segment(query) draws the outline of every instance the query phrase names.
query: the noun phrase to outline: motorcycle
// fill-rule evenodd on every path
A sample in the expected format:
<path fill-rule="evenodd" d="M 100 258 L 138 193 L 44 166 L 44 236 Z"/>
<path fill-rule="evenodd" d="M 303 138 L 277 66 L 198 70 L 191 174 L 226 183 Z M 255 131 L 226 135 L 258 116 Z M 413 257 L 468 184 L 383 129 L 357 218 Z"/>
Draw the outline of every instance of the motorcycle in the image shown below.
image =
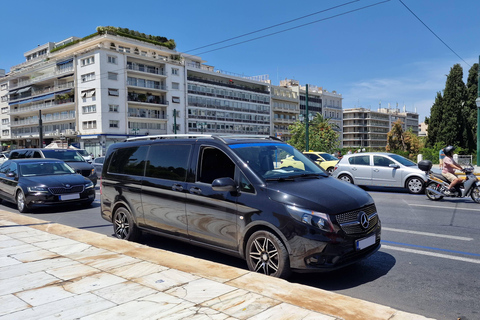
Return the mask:
<path fill-rule="evenodd" d="M 423 160 L 418 163 L 418 167 L 423 171 L 425 171 L 428 175 L 428 180 L 426 184 L 425 193 L 429 200 L 438 201 L 445 197 L 461 198 L 471 196 L 472 200 L 477 203 L 480 203 L 480 181 L 474 173 L 474 169 L 472 165 L 463 169 L 465 176 L 464 181 L 455 187 L 455 191 L 451 192 L 446 192 L 449 188 L 450 182 L 442 174 L 438 174 L 431 171 L 432 166 L 432 162 L 428 160 Z"/>

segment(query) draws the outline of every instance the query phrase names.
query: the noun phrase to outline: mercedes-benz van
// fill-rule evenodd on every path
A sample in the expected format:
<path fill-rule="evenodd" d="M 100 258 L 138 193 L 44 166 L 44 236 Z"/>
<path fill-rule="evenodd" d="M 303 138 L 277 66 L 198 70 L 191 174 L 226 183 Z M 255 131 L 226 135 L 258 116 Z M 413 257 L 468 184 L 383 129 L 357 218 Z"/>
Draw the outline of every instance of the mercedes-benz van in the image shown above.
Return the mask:
<path fill-rule="evenodd" d="M 115 237 L 128 240 L 136 240 L 143 231 L 152 232 L 241 257 L 245 259 L 250 270 L 278 277 L 287 277 L 291 271 L 305 272 L 333 270 L 358 261 L 376 252 L 380 248 L 381 225 L 374 202 L 368 193 L 356 186 L 334 178 L 293 147 L 273 137 L 181 135 L 142 137 L 111 145 L 108 149 L 103 168 L 101 184 L 101 216 L 112 223 Z M 281 160 L 293 156 L 303 163 L 303 168 L 281 166 Z"/>

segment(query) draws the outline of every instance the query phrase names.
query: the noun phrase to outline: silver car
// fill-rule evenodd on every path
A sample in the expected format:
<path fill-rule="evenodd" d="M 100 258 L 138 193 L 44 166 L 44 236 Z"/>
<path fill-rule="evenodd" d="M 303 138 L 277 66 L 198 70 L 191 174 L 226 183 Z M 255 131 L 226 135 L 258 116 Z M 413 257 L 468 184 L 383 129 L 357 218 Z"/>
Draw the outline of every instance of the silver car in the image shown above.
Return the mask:
<path fill-rule="evenodd" d="M 337 178 L 353 184 L 365 186 L 372 186 L 395 187 L 407 188 L 410 193 L 418 194 L 423 192 L 427 178 L 426 174 L 417 167 L 417 164 L 399 155 L 390 153 L 372 152 L 367 153 L 362 153 L 345 155 L 337 164 L 332 175 Z"/>

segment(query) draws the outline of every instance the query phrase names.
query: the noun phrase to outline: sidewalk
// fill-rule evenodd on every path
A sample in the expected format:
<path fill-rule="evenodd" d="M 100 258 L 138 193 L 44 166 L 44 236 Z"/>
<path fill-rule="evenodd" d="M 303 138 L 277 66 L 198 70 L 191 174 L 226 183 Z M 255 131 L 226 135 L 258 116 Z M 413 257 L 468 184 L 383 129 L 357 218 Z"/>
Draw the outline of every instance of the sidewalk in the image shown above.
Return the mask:
<path fill-rule="evenodd" d="M 381 319 L 385 320 L 428 319 L 423 316 L 402 312 L 389 307 L 306 286 L 228 266 L 109 237 L 95 233 L 0 210 L 0 319 L 160 319 L 186 319 L 190 320 L 211 319 L 245 319 L 252 320 L 275 319 L 332 320 L 336 319 L 369 320 Z"/>

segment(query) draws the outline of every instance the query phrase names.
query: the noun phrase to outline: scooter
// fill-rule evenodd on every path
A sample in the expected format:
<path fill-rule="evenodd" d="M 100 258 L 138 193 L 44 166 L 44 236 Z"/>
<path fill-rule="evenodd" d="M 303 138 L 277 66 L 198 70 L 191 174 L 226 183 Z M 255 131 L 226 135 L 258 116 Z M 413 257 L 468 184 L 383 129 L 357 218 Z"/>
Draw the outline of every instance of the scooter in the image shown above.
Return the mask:
<path fill-rule="evenodd" d="M 480 181 L 474 173 L 474 169 L 472 165 L 463 169 L 466 176 L 465 180 L 460 184 L 455 187 L 455 191 L 447 193 L 446 192 L 449 188 L 450 182 L 442 174 L 438 174 L 431 171 L 432 166 L 432 162 L 428 160 L 423 160 L 418 163 L 418 167 L 423 171 L 425 171 L 428 175 L 428 180 L 426 184 L 425 193 L 429 200 L 438 201 L 445 197 L 449 197 L 460 198 L 470 196 L 475 203 L 480 203 Z"/>

